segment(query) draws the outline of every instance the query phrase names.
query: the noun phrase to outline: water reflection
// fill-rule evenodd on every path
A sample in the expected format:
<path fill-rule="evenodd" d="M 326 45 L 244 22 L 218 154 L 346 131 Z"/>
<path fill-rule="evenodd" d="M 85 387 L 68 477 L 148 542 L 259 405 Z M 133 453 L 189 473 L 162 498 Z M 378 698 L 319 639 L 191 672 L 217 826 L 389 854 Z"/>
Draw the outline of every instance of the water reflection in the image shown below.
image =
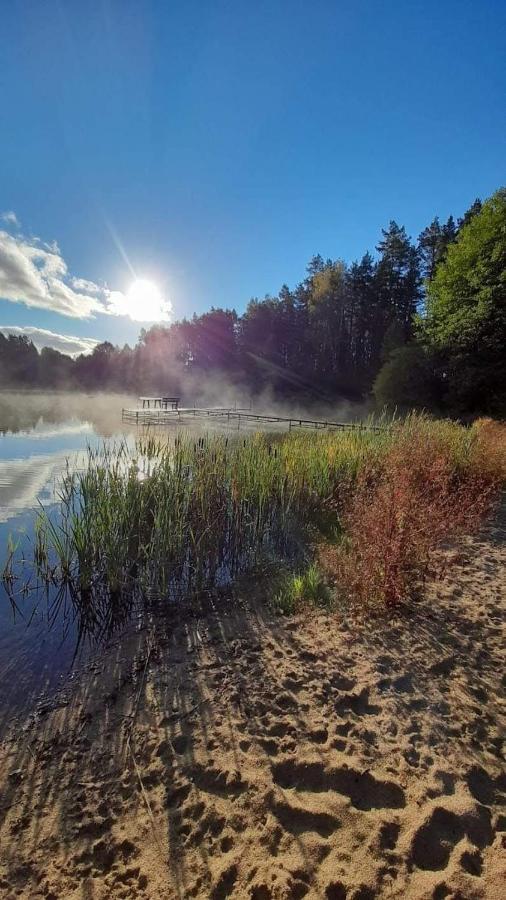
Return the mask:
<path fill-rule="evenodd" d="M 121 407 L 132 403 L 132 397 L 95 397 L 87 395 L 0 393 L 0 570 L 5 566 L 9 536 L 29 558 L 33 547 L 35 510 L 41 505 L 56 508 L 58 483 L 67 466 L 72 469 L 82 464 L 87 446 L 99 445 L 106 438 L 124 438 L 129 431 L 124 429 L 121 419 Z M 0 734 L 3 722 L 22 704 L 36 705 L 46 693 L 54 691 L 78 659 L 81 663 L 91 647 L 121 629 L 132 614 L 132 603 L 123 603 L 105 611 L 98 603 L 91 611 L 80 608 L 70 590 L 51 587 L 23 590 L 21 580 L 0 585 Z"/>
<path fill-rule="evenodd" d="M 37 437 L 49 434 L 52 430 L 54 435 L 87 429 L 100 437 L 110 437 L 118 431 L 122 431 L 121 411 L 123 407 L 136 405 L 136 398 L 125 394 L 109 395 L 91 395 L 79 393 L 0 392 L 0 435 L 15 435 L 20 433 L 34 441 Z"/>
<path fill-rule="evenodd" d="M 59 585 L 37 583 L 36 586 L 16 588 L 16 582 L 5 578 L 3 588 L 10 603 L 14 621 L 21 620 L 27 628 L 36 622 L 55 635 L 58 645 L 68 644 L 68 650 L 72 648 L 72 663 L 80 654 L 81 649 L 105 643 L 119 631 L 131 620 L 134 610 L 141 610 L 139 599 L 134 592 L 111 598 L 110 594 L 101 597 L 100 593 L 94 593 L 92 601 L 70 581 Z"/>
<path fill-rule="evenodd" d="M 127 629 L 142 627 L 143 616 L 154 614 L 156 598 L 146 604 L 149 587 L 145 585 L 142 605 L 135 575 L 130 580 L 130 590 L 120 592 L 115 600 L 104 584 L 103 601 L 95 583 L 92 603 L 73 585 L 37 584 L 36 577 L 28 578 L 31 588 L 23 587 L 27 580 L 28 564 L 24 573 L 14 570 L 12 579 L 0 584 L 0 736 L 3 722 L 22 704 L 39 704 L 42 696 L 54 692 L 75 665 L 82 663 L 93 649 Z M 125 396 L 52 395 L 44 394 L 0 393 L 0 572 L 5 567 L 9 535 L 28 560 L 33 560 L 35 511 L 42 505 L 50 512 L 58 510 L 58 485 L 66 468 L 76 469 L 84 462 L 87 446 L 100 447 L 105 439 L 133 442 L 139 434 L 136 427 L 122 422 L 121 408 L 136 406 L 136 398 Z M 214 430 L 236 432 L 237 424 L 192 420 L 183 426 L 195 433 Z M 173 441 L 179 432 L 176 420 L 171 428 L 154 429 L 158 438 Z"/>
<path fill-rule="evenodd" d="M 55 453 L 51 455 L 34 455 L 27 459 L 16 458 L 0 460 L 0 523 L 7 522 L 16 515 L 26 510 L 34 509 L 39 501 L 44 503 L 50 501 L 54 495 L 54 487 L 57 477 L 61 475 L 65 468 L 67 459 L 72 461 L 73 453 L 69 450 Z"/>

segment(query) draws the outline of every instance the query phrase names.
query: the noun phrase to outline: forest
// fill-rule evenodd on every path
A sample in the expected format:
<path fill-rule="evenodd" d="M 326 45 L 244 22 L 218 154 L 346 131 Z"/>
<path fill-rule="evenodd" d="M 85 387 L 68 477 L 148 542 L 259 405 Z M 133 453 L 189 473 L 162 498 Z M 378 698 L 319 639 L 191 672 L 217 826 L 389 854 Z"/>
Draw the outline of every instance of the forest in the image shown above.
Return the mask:
<path fill-rule="evenodd" d="M 305 279 L 292 290 L 284 283 L 277 296 L 250 299 L 243 316 L 230 309 L 214 308 L 200 316 L 141 331 L 136 347 L 118 347 L 109 342 L 99 343 L 91 354 L 72 358 L 46 346 L 40 352 L 27 337 L 0 334 L 0 384 L 4 387 L 30 387 L 169 392 L 189 397 L 194 386 L 216 377 L 255 396 L 269 389 L 276 398 L 308 402 L 361 401 L 371 397 L 377 407 L 422 408 L 462 416 L 484 413 L 503 415 L 506 411 L 506 189 L 500 189 L 484 203 L 477 199 L 461 218 L 441 223 L 437 217 L 422 231 L 415 243 L 394 220 L 383 230 L 374 254 L 368 252 L 351 264 L 317 255 L 308 262 Z"/>

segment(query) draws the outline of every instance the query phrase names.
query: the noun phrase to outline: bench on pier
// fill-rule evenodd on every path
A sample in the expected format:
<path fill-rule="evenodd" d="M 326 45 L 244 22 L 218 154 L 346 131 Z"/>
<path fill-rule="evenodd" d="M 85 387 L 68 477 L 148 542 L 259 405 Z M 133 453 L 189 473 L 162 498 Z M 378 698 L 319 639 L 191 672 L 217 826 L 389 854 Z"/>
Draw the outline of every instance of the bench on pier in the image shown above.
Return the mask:
<path fill-rule="evenodd" d="M 143 409 L 147 407 L 149 409 L 153 403 L 153 408 L 158 408 L 167 410 L 169 407 L 173 410 L 179 409 L 180 397 L 157 396 L 158 397 L 140 397 L 139 400 L 142 401 L 142 405 Z"/>

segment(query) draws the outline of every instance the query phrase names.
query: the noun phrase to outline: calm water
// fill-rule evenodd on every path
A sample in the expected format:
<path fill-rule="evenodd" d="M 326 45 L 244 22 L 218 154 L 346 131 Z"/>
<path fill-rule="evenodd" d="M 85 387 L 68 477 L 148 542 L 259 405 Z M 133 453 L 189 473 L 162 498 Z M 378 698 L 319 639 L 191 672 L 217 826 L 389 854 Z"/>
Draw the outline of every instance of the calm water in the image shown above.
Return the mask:
<path fill-rule="evenodd" d="M 45 394 L 0 392 L 0 570 L 4 569 L 9 538 L 19 543 L 17 555 L 24 550 L 27 557 L 31 557 L 35 514 L 40 504 L 51 507 L 57 503 L 58 482 L 67 466 L 74 468 L 83 465 L 87 446 L 100 446 L 106 440 L 136 440 L 136 427 L 122 422 L 121 407 L 137 406 L 136 398 L 123 395 Z M 22 580 L 16 582 L 15 607 L 0 582 L 0 736 L 4 724 L 20 706 L 36 709 L 46 705 L 47 700 L 66 679 L 73 665 L 81 664 L 91 650 L 96 650 L 92 638 L 79 643 L 80 626 L 69 598 L 38 592 L 22 593 Z M 238 425 L 194 419 L 190 424 L 191 430 L 236 430 Z M 168 432 L 164 429 L 154 429 L 160 435 Z M 174 434 L 177 424 L 167 429 Z"/>
<path fill-rule="evenodd" d="M 58 481 L 67 465 L 74 467 L 82 465 L 87 445 L 98 445 L 106 439 L 123 438 L 134 440 L 134 432 L 121 421 L 121 406 L 132 405 L 132 398 L 77 395 L 16 394 L 0 392 L 0 568 L 5 564 L 9 536 L 30 556 L 35 512 L 41 503 L 47 506 L 55 504 Z M 62 683 L 73 663 L 79 629 L 70 603 L 64 599 L 32 592 L 25 595 L 17 589 L 14 608 L 4 588 L 0 585 L 0 733 L 4 722 L 20 704 L 38 706 L 42 699 Z M 80 657 L 88 649 L 84 645 Z"/>

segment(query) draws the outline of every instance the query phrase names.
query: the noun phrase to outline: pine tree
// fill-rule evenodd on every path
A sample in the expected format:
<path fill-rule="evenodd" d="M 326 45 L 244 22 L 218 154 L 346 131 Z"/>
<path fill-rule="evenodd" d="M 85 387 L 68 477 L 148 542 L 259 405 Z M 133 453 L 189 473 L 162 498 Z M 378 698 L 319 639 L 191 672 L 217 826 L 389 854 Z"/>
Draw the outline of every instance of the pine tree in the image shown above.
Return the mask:
<path fill-rule="evenodd" d="M 451 215 L 443 226 L 440 223 L 437 216 L 428 227 L 421 232 L 418 243 L 421 273 L 424 279 L 429 282 L 433 279 L 438 265 L 444 260 L 448 246 L 455 241 L 457 234 L 457 229 L 453 218 Z"/>
<path fill-rule="evenodd" d="M 378 314 L 377 305 L 377 294 L 375 288 L 376 267 L 371 254 L 366 253 L 359 262 L 354 262 L 349 269 L 347 275 L 347 287 L 349 300 L 350 328 L 350 352 L 353 371 L 360 387 L 368 385 L 372 376 L 377 350 L 375 339 L 375 326 Z"/>
<path fill-rule="evenodd" d="M 483 205 L 481 200 L 477 197 L 473 203 L 465 213 L 463 217 L 458 219 L 458 230 L 469 224 L 472 219 L 481 211 Z"/>
<path fill-rule="evenodd" d="M 443 229 L 440 224 L 438 217 L 435 217 L 431 224 L 421 232 L 418 240 L 420 256 L 421 273 L 424 278 L 431 281 L 434 275 L 437 264 L 439 260 L 443 238 Z"/>
<path fill-rule="evenodd" d="M 376 271 L 377 301 L 378 312 L 377 317 L 377 327 L 382 339 L 387 327 L 395 320 L 401 325 L 406 339 L 411 335 L 414 317 L 421 297 L 420 286 L 421 281 L 418 249 L 412 245 L 403 226 L 399 227 L 395 221 L 391 221 L 388 229 L 381 230 L 383 236 L 376 249 L 381 255 Z"/>

